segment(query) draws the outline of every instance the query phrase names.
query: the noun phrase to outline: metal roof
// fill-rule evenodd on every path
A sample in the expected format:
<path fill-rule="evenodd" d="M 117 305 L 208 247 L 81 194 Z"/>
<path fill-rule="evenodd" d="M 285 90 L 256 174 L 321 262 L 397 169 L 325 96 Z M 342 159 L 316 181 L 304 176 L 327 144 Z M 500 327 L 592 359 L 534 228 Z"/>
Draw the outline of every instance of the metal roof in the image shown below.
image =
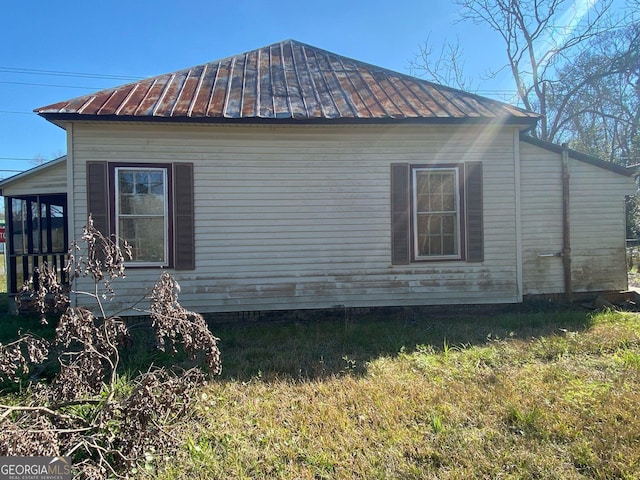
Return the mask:
<path fill-rule="evenodd" d="M 602 168 L 626 176 L 637 176 L 638 174 L 635 168 L 619 165 L 610 161 L 606 161 L 594 156 L 590 155 L 559 145 L 535 138 L 521 132 L 520 137 L 521 141 L 543 148 L 558 154 L 562 154 L 566 150 L 570 158 Z"/>
<path fill-rule="evenodd" d="M 287 40 L 266 47 L 187 69 L 150 78 L 39 108 L 34 111 L 50 120 L 70 120 L 79 116 L 94 119 L 132 120 L 245 121 L 279 120 L 302 121 L 354 119 L 363 121 L 430 120 L 438 122 L 457 121 L 500 121 L 532 126 L 540 115 L 510 105 L 344 57 L 294 40 Z"/>

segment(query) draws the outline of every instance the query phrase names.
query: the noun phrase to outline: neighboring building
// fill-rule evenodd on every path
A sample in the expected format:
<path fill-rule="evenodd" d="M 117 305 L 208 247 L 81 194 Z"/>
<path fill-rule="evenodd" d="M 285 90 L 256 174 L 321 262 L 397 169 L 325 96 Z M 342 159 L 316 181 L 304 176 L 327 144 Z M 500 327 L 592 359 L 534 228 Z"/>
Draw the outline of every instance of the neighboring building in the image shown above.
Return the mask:
<path fill-rule="evenodd" d="M 198 312 L 254 311 L 346 307 L 500 303 L 520 302 L 528 295 L 620 290 L 626 288 L 624 197 L 636 192 L 631 170 L 527 137 L 540 116 L 516 107 L 349 59 L 296 41 L 286 41 L 240 55 L 37 109 L 38 114 L 68 131 L 68 156 L 0 183 L 6 202 L 11 255 L 10 288 L 12 292 L 43 254 L 60 255 L 60 240 L 78 236 L 90 212 L 100 230 L 129 240 L 136 249 L 125 280 L 119 281 L 118 303 L 146 293 L 163 269 L 172 272 L 181 285 L 181 303 Z M 57 232 L 54 217 L 67 220 L 71 234 Z"/>

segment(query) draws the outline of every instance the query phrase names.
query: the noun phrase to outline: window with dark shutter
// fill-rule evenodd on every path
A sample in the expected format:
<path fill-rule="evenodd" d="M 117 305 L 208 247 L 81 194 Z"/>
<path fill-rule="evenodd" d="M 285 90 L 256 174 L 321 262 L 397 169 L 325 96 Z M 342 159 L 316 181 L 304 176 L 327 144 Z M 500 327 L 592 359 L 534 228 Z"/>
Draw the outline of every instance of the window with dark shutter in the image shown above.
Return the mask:
<path fill-rule="evenodd" d="M 463 164 L 417 165 L 391 164 L 391 213 L 392 265 L 405 265 L 413 261 L 431 261 L 462 260 L 470 262 L 480 262 L 484 260 L 483 203 L 483 175 L 481 162 L 470 162 Z"/>
<path fill-rule="evenodd" d="M 87 162 L 87 204 L 94 221 L 94 226 L 107 237 L 112 234 L 126 240 L 132 247 L 134 257 L 126 263 L 131 267 L 167 267 L 179 270 L 190 270 L 195 268 L 195 235 L 193 181 L 194 183 L 193 163 L 161 163 Z"/>

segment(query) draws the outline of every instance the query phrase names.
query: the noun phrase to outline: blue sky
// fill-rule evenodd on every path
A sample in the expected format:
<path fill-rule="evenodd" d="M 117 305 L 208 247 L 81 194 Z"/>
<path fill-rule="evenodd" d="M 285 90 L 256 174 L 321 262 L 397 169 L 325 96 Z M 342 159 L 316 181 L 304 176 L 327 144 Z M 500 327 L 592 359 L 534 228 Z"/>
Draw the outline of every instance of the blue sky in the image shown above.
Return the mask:
<path fill-rule="evenodd" d="M 454 24 L 456 9 L 450 0 L 326 0 L 322 1 L 286 0 L 236 0 L 232 1 L 200 0 L 179 1 L 153 0 L 72 1 L 68 0 L 8 2 L 4 0 L 0 34 L 0 179 L 12 175 L 8 170 L 23 170 L 33 167 L 35 157 L 53 158 L 66 152 L 65 131 L 30 112 L 35 108 L 129 82 L 135 79 L 157 75 L 208 62 L 291 38 L 343 55 L 408 74 L 409 64 L 429 35 L 434 43 L 458 37 L 465 50 L 467 73 L 478 76 L 490 68 L 500 67 L 503 47 L 493 33 L 482 27 L 465 24 Z M 510 86 L 505 80 L 496 80 L 482 88 L 504 89 Z M 89 74 L 85 76 L 67 75 L 66 72 Z"/>

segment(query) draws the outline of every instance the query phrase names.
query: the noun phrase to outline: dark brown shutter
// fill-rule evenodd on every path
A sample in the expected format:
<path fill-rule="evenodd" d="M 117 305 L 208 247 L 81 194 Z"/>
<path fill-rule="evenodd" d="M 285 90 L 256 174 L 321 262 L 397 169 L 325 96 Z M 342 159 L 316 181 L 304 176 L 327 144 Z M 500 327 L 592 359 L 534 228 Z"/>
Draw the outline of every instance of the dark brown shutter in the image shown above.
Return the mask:
<path fill-rule="evenodd" d="M 391 164 L 391 202 L 392 264 L 399 265 L 405 265 L 410 263 L 410 203 L 409 164 Z"/>
<path fill-rule="evenodd" d="M 108 185 L 108 177 L 107 162 L 87 162 L 87 198 L 88 212 L 92 217 L 95 228 L 102 233 L 105 237 L 109 238 L 109 219 L 108 210 L 109 206 Z"/>
<path fill-rule="evenodd" d="M 176 270 L 191 270 L 195 269 L 195 227 L 194 223 L 193 164 L 187 163 L 175 163 L 173 170 L 174 194 L 174 266 Z"/>
<path fill-rule="evenodd" d="M 465 189 L 466 223 L 466 245 L 467 255 L 466 260 L 469 262 L 482 262 L 484 259 L 484 251 L 483 212 L 483 179 L 482 162 L 469 162 L 465 164 Z"/>

